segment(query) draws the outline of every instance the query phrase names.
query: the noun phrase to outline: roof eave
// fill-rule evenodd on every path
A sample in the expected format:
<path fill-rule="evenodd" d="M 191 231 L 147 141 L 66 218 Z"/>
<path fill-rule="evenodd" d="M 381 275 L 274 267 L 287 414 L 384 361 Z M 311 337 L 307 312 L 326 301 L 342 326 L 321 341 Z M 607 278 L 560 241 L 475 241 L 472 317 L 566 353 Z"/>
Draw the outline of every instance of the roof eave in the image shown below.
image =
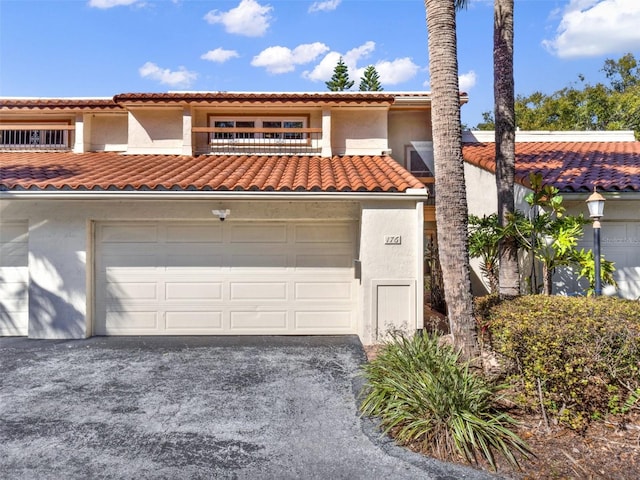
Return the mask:
<path fill-rule="evenodd" d="M 427 189 L 414 189 L 410 188 L 404 192 L 362 191 L 344 192 L 332 191 L 326 192 L 304 191 L 167 191 L 160 192 L 154 191 L 91 191 L 83 190 L 79 191 L 43 190 L 8 190 L 0 191 L 0 199 L 28 200 L 33 199 L 80 200 L 220 200 L 228 199 L 243 200 L 266 200 L 290 200 L 294 199 L 303 200 L 405 200 L 425 201 L 428 197 Z"/>

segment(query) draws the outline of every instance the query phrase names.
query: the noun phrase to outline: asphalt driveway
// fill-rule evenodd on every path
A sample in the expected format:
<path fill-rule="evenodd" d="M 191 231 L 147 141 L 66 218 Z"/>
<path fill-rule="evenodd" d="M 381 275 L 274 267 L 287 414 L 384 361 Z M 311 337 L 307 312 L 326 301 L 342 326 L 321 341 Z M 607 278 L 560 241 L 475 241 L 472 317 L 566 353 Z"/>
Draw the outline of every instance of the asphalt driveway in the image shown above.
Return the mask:
<path fill-rule="evenodd" d="M 404 450 L 379 434 L 372 423 L 357 416 L 356 393 L 362 384 L 357 372 L 365 354 L 356 337 L 96 337 L 85 340 L 62 341 L 0 338 L 0 475 L 4 479 L 342 479 L 470 479 L 491 478 L 482 472 L 439 462 Z"/>

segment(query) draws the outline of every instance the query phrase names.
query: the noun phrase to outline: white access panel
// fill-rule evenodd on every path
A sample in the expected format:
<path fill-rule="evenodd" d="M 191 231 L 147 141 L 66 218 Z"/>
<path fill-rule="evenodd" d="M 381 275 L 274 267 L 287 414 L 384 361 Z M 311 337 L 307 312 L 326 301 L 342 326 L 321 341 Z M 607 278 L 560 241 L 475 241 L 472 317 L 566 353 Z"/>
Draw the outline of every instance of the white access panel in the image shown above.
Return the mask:
<path fill-rule="evenodd" d="M 28 332 L 28 222 L 0 222 L 0 336 L 26 336 Z"/>
<path fill-rule="evenodd" d="M 207 222 L 165 222 L 97 223 L 96 228 L 96 315 L 95 334 L 100 335 L 170 335 L 237 334 L 356 334 L 356 285 L 353 268 L 355 253 L 355 226 L 348 222 L 221 222 L 215 219 Z"/>

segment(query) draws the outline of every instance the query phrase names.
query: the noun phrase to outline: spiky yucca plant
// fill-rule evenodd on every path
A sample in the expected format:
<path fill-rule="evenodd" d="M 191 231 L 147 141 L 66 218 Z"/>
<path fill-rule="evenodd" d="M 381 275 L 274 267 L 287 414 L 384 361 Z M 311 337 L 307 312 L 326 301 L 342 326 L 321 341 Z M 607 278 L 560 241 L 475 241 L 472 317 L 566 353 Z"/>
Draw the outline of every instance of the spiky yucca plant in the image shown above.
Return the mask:
<path fill-rule="evenodd" d="M 503 387 L 492 385 L 469 370 L 468 366 L 460 363 L 459 355 L 451 346 L 439 344 L 437 335 L 417 335 L 411 338 L 397 337 L 383 347 L 376 359 L 363 366 L 367 383 L 360 411 L 365 415 L 379 418 L 386 434 L 391 432 L 396 439 L 405 444 L 418 442 L 424 452 L 442 460 L 466 459 L 469 463 L 477 463 L 478 457 L 486 459 L 492 468 L 496 469 L 495 453 L 501 454 L 511 463 L 517 466 L 516 452 L 526 457 L 531 453 L 526 444 L 510 428 L 516 423 L 512 418 L 495 407 L 497 396 Z"/>

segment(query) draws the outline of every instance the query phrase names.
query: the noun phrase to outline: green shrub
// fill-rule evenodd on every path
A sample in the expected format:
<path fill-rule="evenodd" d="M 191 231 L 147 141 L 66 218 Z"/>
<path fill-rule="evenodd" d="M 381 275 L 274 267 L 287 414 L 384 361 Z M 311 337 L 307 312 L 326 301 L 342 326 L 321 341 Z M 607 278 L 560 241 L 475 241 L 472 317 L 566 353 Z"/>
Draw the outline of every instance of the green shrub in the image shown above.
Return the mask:
<path fill-rule="evenodd" d="M 508 428 L 515 424 L 511 417 L 495 408 L 496 396 L 502 387 L 489 384 L 481 377 L 470 372 L 467 366 L 459 363 L 459 355 L 450 346 L 440 345 L 436 335 L 417 335 L 411 338 L 398 337 L 384 346 L 376 358 L 364 366 L 364 373 L 367 383 L 361 408 L 363 414 L 380 418 L 382 427 L 400 442 L 406 444 L 419 443 L 422 451 L 443 460 L 465 459 L 470 462 L 477 462 L 477 457 L 484 458 L 496 469 L 494 453 L 500 453 L 512 464 L 517 465 L 516 452 L 526 456 L 529 451 L 524 442 Z"/>
<path fill-rule="evenodd" d="M 581 297 L 539 296 L 522 297 L 495 305 L 493 301 L 480 300 L 482 317 L 478 319 L 487 330 L 485 337 L 492 349 L 504 358 L 509 382 L 517 388 L 522 405 L 534 409 L 544 406 L 545 412 L 574 429 L 584 429 L 589 421 L 610 413 L 623 413 L 636 405 L 640 383 L 640 306 L 638 302 L 606 297 L 589 298 Z"/>

